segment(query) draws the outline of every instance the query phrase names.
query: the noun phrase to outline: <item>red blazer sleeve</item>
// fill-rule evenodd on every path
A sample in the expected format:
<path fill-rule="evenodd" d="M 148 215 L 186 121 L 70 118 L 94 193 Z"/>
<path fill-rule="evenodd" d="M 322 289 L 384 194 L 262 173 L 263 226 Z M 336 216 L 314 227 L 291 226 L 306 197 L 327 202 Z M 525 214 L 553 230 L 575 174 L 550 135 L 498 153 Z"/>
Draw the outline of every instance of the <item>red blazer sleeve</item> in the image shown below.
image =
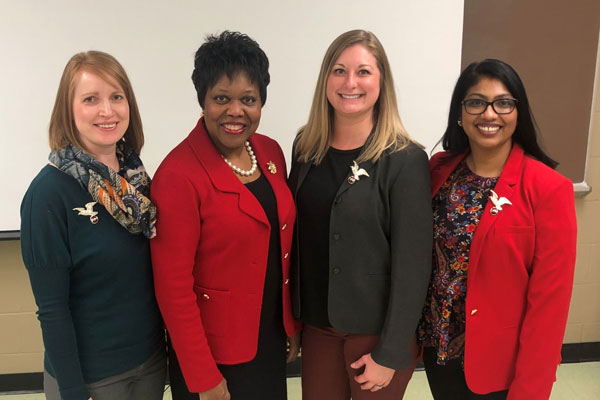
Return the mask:
<path fill-rule="evenodd" d="M 180 364 L 188 389 L 192 392 L 203 392 L 215 386 L 223 379 L 217 367 L 207 342 L 194 289 L 194 277 L 193 272 L 198 244 L 201 238 L 199 197 L 195 187 L 187 178 L 174 169 L 159 169 L 152 183 L 151 197 L 159 211 L 157 225 L 157 236 L 151 240 L 151 247 L 156 297 Z"/>
<path fill-rule="evenodd" d="M 566 179 L 556 180 L 556 173 L 546 179 L 535 183 L 535 189 L 539 189 L 535 196 L 534 212 L 535 230 L 535 250 L 527 294 L 527 306 L 519 338 L 519 349 L 516 362 L 514 378 L 509 387 L 508 400 L 527 399 L 549 399 L 557 367 L 560 362 L 560 352 L 563 340 L 572 290 L 576 248 L 576 219 L 572 183 Z"/>

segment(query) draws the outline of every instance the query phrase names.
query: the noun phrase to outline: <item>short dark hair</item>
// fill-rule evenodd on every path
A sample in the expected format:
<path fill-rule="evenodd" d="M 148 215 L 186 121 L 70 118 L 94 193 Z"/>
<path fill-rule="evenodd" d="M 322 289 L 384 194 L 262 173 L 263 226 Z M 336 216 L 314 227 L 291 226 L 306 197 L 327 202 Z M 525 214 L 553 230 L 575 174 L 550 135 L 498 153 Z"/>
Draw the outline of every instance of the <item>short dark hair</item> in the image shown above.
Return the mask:
<path fill-rule="evenodd" d="M 239 32 L 224 31 L 219 35 L 208 35 L 205 41 L 196 52 L 192 77 L 200 106 L 204 108 L 204 102 L 207 91 L 225 74 L 231 80 L 238 72 L 246 72 L 251 82 L 258 84 L 262 107 L 266 103 L 267 93 L 266 89 L 270 81 L 270 76 L 268 71 L 269 63 L 267 56 L 255 41 L 248 36 Z"/>
<path fill-rule="evenodd" d="M 523 148 L 526 153 L 552 168 L 556 167 L 558 163 L 547 155 L 541 148 L 537 140 L 538 130 L 532 113 L 524 86 L 518 74 L 511 66 L 504 62 L 496 59 L 486 59 L 480 62 L 475 62 L 466 67 L 459 77 L 453 92 L 451 100 L 447 127 L 442 139 L 443 149 L 452 152 L 461 152 L 470 147 L 468 139 L 462 126 L 456 124 L 461 117 L 461 103 L 469 89 L 475 85 L 484 77 L 496 79 L 502 82 L 517 101 L 517 125 L 512 140 Z"/>

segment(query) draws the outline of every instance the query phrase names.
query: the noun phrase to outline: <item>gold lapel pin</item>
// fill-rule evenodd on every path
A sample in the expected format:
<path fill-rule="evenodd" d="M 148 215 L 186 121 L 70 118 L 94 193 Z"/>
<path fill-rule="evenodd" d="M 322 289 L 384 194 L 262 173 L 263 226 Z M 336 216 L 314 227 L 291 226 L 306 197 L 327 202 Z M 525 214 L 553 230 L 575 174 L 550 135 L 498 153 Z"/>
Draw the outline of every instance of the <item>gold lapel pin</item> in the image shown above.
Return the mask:
<path fill-rule="evenodd" d="M 270 160 L 267 164 L 267 167 L 270 173 L 275 174 L 277 171 L 276 165 L 271 161 Z"/>

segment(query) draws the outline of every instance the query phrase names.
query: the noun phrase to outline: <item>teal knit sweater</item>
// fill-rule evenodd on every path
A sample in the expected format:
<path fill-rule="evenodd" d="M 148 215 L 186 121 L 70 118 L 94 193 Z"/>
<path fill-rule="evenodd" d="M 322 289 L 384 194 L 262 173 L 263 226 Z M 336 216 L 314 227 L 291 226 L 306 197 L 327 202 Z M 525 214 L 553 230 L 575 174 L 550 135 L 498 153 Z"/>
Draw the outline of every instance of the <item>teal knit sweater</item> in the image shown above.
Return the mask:
<path fill-rule="evenodd" d="M 89 215 L 81 215 L 73 208 L 85 206 L 94 199 L 72 177 L 49 165 L 44 167 L 30 185 L 21 205 L 21 242 L 23 259 L 28 271 L 41 325 L 45 349 L 45 368 L 58 382 L 62 398 L 66 400 L 88 400 L 89 394 L 85 385 L 129 370 L 141 364 L 163 345 L 163 328 L 154 293 L 148 240 L 142 235 L 133 235 L 115 221 L 101 204 L 96 204 L 92 209 L 97 212 L 97 222 L 93 223 Z"/>

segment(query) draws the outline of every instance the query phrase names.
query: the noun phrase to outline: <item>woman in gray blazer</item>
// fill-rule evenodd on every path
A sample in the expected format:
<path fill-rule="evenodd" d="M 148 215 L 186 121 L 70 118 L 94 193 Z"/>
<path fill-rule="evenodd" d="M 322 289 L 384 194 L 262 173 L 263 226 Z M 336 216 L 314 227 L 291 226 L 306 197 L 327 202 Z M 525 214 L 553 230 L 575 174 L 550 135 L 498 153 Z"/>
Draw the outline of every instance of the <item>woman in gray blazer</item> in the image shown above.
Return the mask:
<path fill-rule="evenodd" d="M 414 369 L 417 352 L 415 333 L 426 291 L 431 269 L 432 217 L 430 202 L 430 185 L 427 155 L 407 134 L 399 117 L 390 67 L 382 45 L 372 33 L 356 29 L 341 35 L 327 49 L 321 68 L 308 121 L 300 130 L 295 142 L 289 182 L 296 201 L 298 212 L 292 263 L 293 299 L 295 316 L 304 322 L 302 360 L 302 383 L 303 399 L 401 399 Z"/>

